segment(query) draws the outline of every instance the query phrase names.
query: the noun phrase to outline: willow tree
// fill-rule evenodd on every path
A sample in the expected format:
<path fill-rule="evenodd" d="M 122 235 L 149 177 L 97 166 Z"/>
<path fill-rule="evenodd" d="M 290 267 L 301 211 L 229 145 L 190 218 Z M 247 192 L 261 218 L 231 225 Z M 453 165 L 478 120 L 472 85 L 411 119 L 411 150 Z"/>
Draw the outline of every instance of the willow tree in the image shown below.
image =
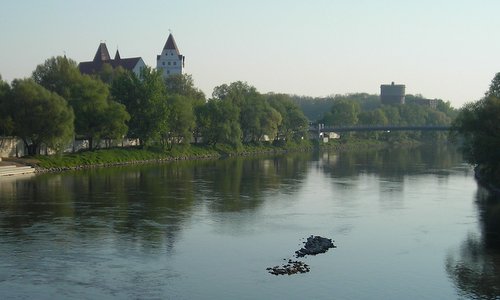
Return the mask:
<path fill-rule="evenodd" d="M 73 135 L 73 128 L 74 116 L 73 111 L 65 99 L 55 93 L 49 91 L 29 78 L 21 80 L 14 80 L 7 99 L 4 103 L 4 108 L 11 118 L 13 127 L 13 134 L 22 139 L 28 151 L 28 155 L 40 154 L 40 146 L 45 145 L 57 150 L 61 150 L 71 139 Z"/>

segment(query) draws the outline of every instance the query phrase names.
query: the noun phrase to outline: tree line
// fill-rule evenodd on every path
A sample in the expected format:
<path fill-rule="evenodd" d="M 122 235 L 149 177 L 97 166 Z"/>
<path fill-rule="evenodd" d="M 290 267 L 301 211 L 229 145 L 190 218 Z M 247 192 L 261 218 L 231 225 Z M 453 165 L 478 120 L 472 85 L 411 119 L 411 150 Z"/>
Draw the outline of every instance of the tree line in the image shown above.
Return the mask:
<path fill-rule="evenodd" d="M 494 186 L 498 189 L 500 188 L 500 88 L 500 73 L 497 73 L 491 82 L 489 89 L 483 98 L 477 101 L 468 103 L 461 108 L 459 113 L 453 124 L 455 131 L 459 134 L 462 139 L 462 149 L 466 160 L 477 167 L 476 171 L 479 176 L 481 181 Z"/>
<path fill-rule="evenodd" d="M 207 99 L 203 92 L 195 87 L 191 75 L 173 75 L 164 80 L 160 72 L 148 67 L 142 69 L 139 75 L 121 68 L 114 69 L 109 65 L 104 65 L 98 74 L 92 76 L 81 74 L 75 61 L 61 56 L 48 59 L 42 64 L 37 66 L 30 78 L 13 80 L 10 85 L 0 78 L 0 135 L 15 135 L 23 141 L 30 155 L 38 154 L 42 144 L 61 152 L 73 138 L 88 139 L 90 151 L 104 140 L 120 139 L 124 137 L 138 139 L 140 146 L 158 146 L 170 150 L 176 144 L 184 145 L 200 139 L 207 145 L 226 144 L 238 149 L 244 143 L 260 142 L 266 140 L 278 143 L 286 143 L 298 141 L 307 134 L 308 121 L 300 109 L 287 94 L 261 94 L 253 86 L 240 81 L 222 85 L 215 88 L 211 98 Z"/>
<path fill-rule="evenodd" d="M 347 102 L 354 103 L 356 105 L 360 112 L 365 112 L 380 109 L 384 109 L 384 105 L 381 103 L 379 95 L 364 93 L 340 94 L 325 97 L 313 97 L 293 95 L 292 100 L 301 108 L 308 119 L 312 121 L 321 121 L 324 117 L 325 113 L 330 112 L 331 108 L 338 102 Z M 458 110 L 452 107 L 450 102 L 439 99 L 434 99 L 437 103 L 436 107 L 433 111 L 441 112 L 451 119 L 455 118 L 458 112 Z M 405 98 L 406 105 L 410 105 L 412 109 L 421 100 L 426 99 L 420 94 L 415 95 L 407 94 Z M 421 109 L 416 108 L 418 114 L 422 114 Z M 427 112 L 431 112 L 431 110 L 427 110 Z"/>

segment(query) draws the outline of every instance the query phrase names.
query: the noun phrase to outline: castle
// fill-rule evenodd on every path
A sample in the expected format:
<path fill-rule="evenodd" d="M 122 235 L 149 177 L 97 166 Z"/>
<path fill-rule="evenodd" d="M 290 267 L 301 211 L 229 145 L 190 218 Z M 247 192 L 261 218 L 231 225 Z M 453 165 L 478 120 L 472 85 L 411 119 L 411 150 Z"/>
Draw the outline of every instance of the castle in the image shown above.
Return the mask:
<path fill-rule="evenodd" d="M 105 43 L 100 43 L 93 60 L 91 61 L 80 62 L 78 66 L 79 69 L 82 74 L 90 74 L 88 75 L 99 73 L 102 69 L 103 65 L 107 64 L 114 68 L 121 67 L 138 75 L 140 74 L 141 69 L 145 67 L 146 65 L 141 57 L 121 58 L 118 50 L 117 50 L 114 58 L 112 60 Z M 170 33 L 160 55 L 157 55 L 157 62 L 156 69 L 160 71 L 165 79 L 166 78 L 175 74 L 182 74 L 185 63 L 185 56 L 181 55 L 174 38 Z"/>

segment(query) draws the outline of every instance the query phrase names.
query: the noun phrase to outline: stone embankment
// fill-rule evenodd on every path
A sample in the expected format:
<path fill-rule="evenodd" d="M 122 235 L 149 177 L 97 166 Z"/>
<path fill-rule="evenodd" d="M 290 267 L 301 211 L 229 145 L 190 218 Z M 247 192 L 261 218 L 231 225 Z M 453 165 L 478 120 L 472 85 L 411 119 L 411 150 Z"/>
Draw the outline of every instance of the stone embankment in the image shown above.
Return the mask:
<path fill-rule="evenodd" d="M 28 166 L 5 165 L 1 165 L 3 166 L 0 166 L 0 176 L 10 176 L 17 175 L 34 173 L 35 171 L 36 170 L 32 167 Z"/>

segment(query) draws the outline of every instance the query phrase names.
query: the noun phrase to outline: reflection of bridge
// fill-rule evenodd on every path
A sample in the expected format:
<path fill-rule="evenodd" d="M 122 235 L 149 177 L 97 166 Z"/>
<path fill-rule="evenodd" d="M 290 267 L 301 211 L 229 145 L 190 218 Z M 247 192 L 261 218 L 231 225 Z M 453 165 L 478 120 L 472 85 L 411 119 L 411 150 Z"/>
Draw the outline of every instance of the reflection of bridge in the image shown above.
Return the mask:
<path fill-rule="evenodd" d="M 343 132 L 352 132 L 375 131 L 449 131 L 452 127 L 448 125 L 368 125 L 346 126 L 321 126 L 322 124 L 319 125 L 314 125 L 310 127 L 310 131 L 319 132 L 334 132 L 338 133 Z"/>

